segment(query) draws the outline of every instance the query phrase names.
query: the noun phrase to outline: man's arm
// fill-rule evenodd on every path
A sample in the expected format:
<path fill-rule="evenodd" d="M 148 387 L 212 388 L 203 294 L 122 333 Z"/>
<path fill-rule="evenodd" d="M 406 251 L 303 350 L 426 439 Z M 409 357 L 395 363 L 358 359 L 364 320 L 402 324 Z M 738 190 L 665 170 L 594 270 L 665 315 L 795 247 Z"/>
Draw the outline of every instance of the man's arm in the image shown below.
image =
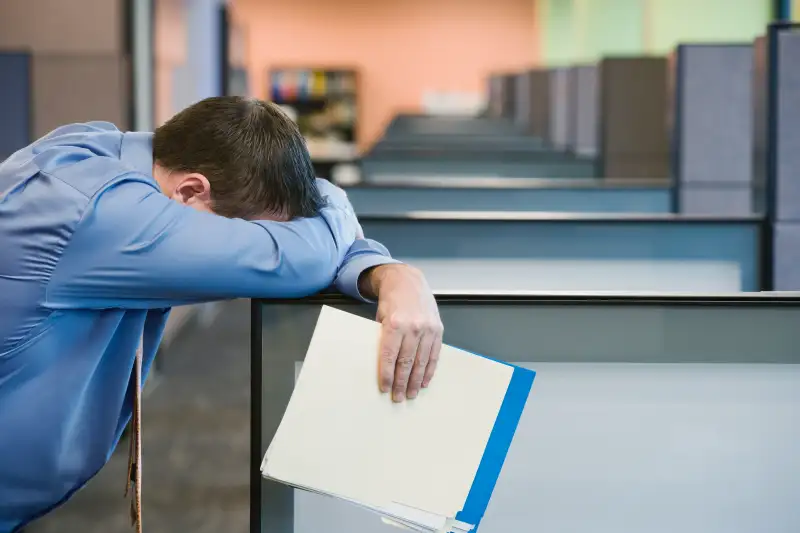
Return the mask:
<path fill-rule="evenodd" d="M 93 199 L 56 268 L 47 290 L 46 305 L 55 308 L 159 308 L 219 299 L 243 297 L 302 297 L 322 290 L 334 281 L 337 271 L 360 230 L 352 210 L 333 197 L 318 217 L 285 222 L 250 222 L 203 213 L 174 202 L 159 192 L 146 177 L 130 176 Z"/>
<path fill-rule="evenodd" d="M 379 243 L 364 238 L 359 228 L 359 238 L 350 249 L 336 280 L 337 288 L 346 294 L 369 301 L 378 301 L 377 321 L 383 324 L 379 349 L 380 363 L 379 385 L 383 392 L 391 391 L 394 402 L 415 398 L 421 389 L 429 385 L 436 368 L 442 343 L 443 328 L 434 296 L 421 271 L 391 259 L 388 250 Z M 352 207 L 344 192 L 329 183 L 318 183 L 321 190 L 330 192 L 339 204 L 352 211 Z"/>

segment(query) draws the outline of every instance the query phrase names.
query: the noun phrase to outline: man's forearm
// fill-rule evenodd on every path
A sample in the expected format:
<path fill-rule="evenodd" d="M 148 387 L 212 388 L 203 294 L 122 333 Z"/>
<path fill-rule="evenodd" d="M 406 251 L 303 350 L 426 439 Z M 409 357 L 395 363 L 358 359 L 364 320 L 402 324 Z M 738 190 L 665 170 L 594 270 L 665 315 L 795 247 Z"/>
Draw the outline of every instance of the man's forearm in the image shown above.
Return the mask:
<path fill-rule="evenodd" d="M 421 272 L 415 268 L 404 264 L 387 264 L 373 267 L 363 272 L 359 278 L 359 292 L 366 298 L 373 300 L 377 300 L 380 296 L 381 289 L 385 284 L 390 283 L 399 276 L 415 276 L 422 277 Z"/>

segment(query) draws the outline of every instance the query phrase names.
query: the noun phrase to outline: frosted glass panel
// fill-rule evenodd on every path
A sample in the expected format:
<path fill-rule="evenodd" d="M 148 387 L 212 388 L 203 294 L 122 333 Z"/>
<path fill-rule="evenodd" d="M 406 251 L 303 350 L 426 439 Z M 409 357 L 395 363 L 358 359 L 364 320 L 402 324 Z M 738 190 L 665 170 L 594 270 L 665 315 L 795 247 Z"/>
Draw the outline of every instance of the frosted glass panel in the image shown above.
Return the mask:
<path fill-rule="evenodd" d="M 502 259 L 487 260 L 471 259 L 409 259 L 408 262 L 424 272 L 433 290 L 455 291 L 460 290 L 505 291 L 521 290 L 536 291 L 598 291 L 605 290 L 726 293 L 742 291 L 742 275 L 740 266 L 736 262 L 716 261 L 573 260 L 524 260 Z"/>
<path fill-rule="evenodd" d="M 480 533 L 534 532 L 543 533 L 793 533 L 800 531 L 800 456 L 797 452 L 800 430 L 800 302 L 787 295 L 695 298 L 584 296 L 440 296 L 440 311 L 448 344 L 532 368 L 538 373 L 533 390 Z M 257 307 L 261 325 L 260 354 L 256 352 L 256 412 L 259 419 L 256 468 L 279 423 L 323 303 L 373 319 L 376 308 L 336 297 L 318 297 L 295 303 L 269 303 Z M 275 533 L 396 533 L 368 512 L 323 496 L 302 493 L 264 480 L 255 496 L 260 530 Z"/>
<path fill-rule="evenodd" d="M 800 489 L 800 456 L 795 448 L 800 436 L 800 369 L 796 365 L 608 364 L 530 364 L 538 372 L 532 395 L 480 531 L 486 533 L 517 531 L 592 533 L 673 533 L 796 532 L 800 526 L 800 506 L 795 505 Z M 323 497 L 297 492 L 295 499 L 295 531 L 341 533 L 396 531 L 367 513 Z"/>

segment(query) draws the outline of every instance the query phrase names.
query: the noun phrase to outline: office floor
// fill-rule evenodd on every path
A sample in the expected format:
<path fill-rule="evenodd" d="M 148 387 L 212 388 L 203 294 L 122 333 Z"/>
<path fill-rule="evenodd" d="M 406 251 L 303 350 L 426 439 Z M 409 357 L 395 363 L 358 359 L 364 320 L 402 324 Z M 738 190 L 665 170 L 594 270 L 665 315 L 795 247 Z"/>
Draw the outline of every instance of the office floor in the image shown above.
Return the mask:
<path fill-rule="evenodd" d="M 249 440 L 249 306 L 247 301 L 224 303 L 211 327 L 206 329 L 193 324 L 176 340 L 163 364 L 166 376 L 145 400 L 143 407 L 143 525 L 147 533 L 171 533 L 189 531 L 196 533 L 244 533 L 248 529 L 249 482 L 248 478 Z M 127 464 L 127 441 L 124 441 L 102 472 L 65 505 L 29 528 L 25 533 L 131 533 L 128 501 L 123 497 Z"/>

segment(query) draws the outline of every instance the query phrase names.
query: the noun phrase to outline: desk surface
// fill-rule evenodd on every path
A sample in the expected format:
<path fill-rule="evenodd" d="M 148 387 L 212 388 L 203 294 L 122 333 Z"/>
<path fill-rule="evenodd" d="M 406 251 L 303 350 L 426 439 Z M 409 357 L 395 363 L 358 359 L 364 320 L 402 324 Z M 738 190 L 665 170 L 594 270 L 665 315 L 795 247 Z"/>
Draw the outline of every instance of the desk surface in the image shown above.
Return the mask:
<path fill-rule="evenodd" d="M 754 532 L 754 523 L 769 518 L 779 531 L 789 531 L 800 523 L 793 495 L 800 491 L 800 467 L 794 448 L 800 433 L 797 416 L 800 405 L 800 293 L 774 293 L 687 295 L 600 293 L 472 293 L 437 294 L 448 344 L 536 368 L 539 376 L 481 532 L 501 533 L 539 523 L 536 529 L 546 533 L 561 531 L 618 531 L 624 533 L 677 530 L 693 533 Z M 262 479 L 257 469 L 291 395 L 298 365 L 303 360 L 321 305 L 330 305 L 367 317 L 374 317 L 374 308 L 332 293 L 301 300 L 252 301 L 252 533 L 313 533 L 321 528 L 330 533 L 391 532 L 374 517 L 337 501 L 303 493 Z"/>

